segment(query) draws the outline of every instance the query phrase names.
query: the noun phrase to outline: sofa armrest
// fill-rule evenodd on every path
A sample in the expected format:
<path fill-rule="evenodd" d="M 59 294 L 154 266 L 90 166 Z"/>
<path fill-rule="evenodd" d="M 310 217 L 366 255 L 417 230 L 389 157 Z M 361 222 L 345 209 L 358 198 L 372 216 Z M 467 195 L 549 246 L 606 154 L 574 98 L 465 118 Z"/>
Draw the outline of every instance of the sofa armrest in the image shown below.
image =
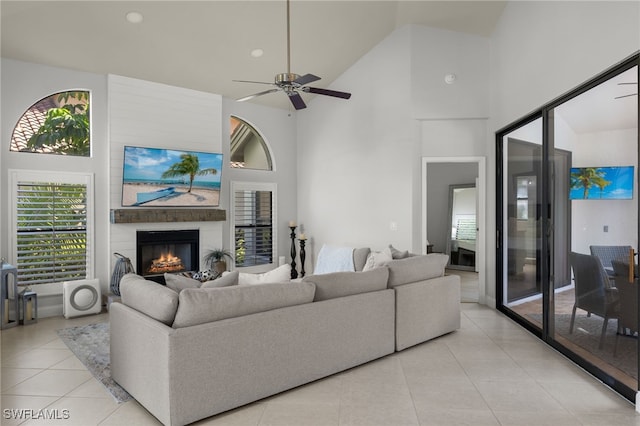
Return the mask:
<path fill-rule="evenodd" d="M 132 308 L 120 303 L 112 303 L 110 307 L 110 351 L 111 373 L 113 379 L 160 420 L 165 425 L 171 424 L 170 415 L 171 410 L 169 358 L 170 336 L 175 333 L 174 329 Z"/>
<path fill-rule="evenodd" d="M 460 277 L 455 274 L 393 287 L 396 292 L 396 352 L 453 331 L 460 328 Z"/>

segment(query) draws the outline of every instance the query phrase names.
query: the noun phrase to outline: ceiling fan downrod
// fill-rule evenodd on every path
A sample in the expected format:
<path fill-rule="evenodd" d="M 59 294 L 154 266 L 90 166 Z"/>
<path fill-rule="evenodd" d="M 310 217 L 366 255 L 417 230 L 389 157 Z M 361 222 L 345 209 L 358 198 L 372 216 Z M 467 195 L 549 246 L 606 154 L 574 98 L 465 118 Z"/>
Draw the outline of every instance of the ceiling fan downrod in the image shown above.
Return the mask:
<path fill-rule="evenodd" d="M 286 0 L 286 9 L 287 31 L 287 74 L 291 75 L 290 56 L 290 0 Z M 295 79 L 296 78 L 291 79 L 287 81 L 291 81 Z"/>

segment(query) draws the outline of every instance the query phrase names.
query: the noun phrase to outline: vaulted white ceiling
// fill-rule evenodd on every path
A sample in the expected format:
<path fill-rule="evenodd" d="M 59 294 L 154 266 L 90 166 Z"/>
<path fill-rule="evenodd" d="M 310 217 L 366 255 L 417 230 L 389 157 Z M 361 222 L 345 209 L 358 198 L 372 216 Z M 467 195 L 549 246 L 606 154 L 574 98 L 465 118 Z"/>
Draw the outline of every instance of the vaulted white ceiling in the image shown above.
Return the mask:
<path fill-rule="evenodd" d="M 0 5 L 1 57 L 103 74 L 115 74 L 219 94 L 234 99 L 265 90 L 272 86 L 233 82 L 239 80 L 273 82 L 275 74 L 287 72 L 286 0 L 259 0 L 141 1 L 2 1 Z M 437 1 L 421 0 L 399 1 L 365 0 L 291 0 L 291 71 L 298 74 L 312 73 L 323 78 L 312 86 L 326 87 L 360 58 L 394 30 L 406 24 L 418 24 L 484 36 L 491 36 L 507 1 Z M 605 118 L 609 126 L 628 128 L 633 122 L 637 126 L 637 97 L 612 100 L 629 87 L 617 86 L 617 79 L 573 100 L 571 109 L 563 109 L 563 116 L 577 132 L 593 131 Z M 276 93 L 255 98 L 252 102 L 283 108 L 291 107 L 285 96 Z M 132 11 L 142 13 L 143 21 L 137 24 L 128 22 L 125 15 Z M 264 55 L 258 58 L 250 56 L 253 49 L 263 49 Z M 634 75 L 625 75 L 621 80 L 638 82 Z"/>
<path fill-rule="evenodd" d="M 286 49 L 286 4 L 285 0 L 271 1 L 4 1 L 0 2 L 1 24 L 1 48 L 3 57 L 103 74 L 110 73 L 220 94 L 233 99 L 268 89 L 269 86 L 233 82 L 234 79 L 273 82 L 275 74 L 287 72 Z M 506 3 L 501 1 L 367 1 L 292 0 L 290 8 L 291 24 L 291 71 L 298 74 L 312 73 L 323 78 L 312 86 L 325 87 L 395 29 L 409 23 L 423 25 L 486 36 L 491 34 Z M 256 102 L 287 108 L 289 103 L 280 93 L 259 97 Z M 131 11 L 141 12 L 144 20 L 134 25 L 124 18 Z M 260 48 L 265 52 L 261 58 L 253 58 L 249 52 Z"/>

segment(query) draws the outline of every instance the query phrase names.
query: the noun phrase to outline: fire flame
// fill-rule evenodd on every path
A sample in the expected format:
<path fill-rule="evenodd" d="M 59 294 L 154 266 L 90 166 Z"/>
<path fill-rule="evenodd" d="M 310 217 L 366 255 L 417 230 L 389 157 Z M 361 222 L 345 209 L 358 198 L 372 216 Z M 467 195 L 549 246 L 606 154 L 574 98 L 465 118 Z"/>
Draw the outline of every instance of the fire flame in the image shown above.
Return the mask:
<path fill-rule="evenodd" d="M 174 272 L 186 270 L 184 266 L 181 259 L 171 253 L 162 253 L 159 258 L 151 260 L 153 261 L 149 269 L 149 273 L 158 274 L 156 273 Z"/>

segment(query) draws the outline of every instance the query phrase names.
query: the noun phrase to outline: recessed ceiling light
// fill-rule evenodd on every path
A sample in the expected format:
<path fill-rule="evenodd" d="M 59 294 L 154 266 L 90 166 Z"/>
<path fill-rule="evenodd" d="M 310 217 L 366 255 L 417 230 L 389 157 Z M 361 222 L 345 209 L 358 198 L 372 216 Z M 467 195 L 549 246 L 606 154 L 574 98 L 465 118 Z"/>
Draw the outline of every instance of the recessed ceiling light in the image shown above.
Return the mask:
<path fill-rule="evenodd" d="M 142 22 L 144 18 L 142 14 L 142 13 L 134 11 L 126 13 L 126 17 L 127 21 L 134 24 L 137 24 Z"/>
<path fill-rule="evenodd" d="M 264 51 L 263 50 L 258 48 L 251 51 L 251 56 L 255 58 L 257 58 L 261 57 L 264 53 Z"/>

